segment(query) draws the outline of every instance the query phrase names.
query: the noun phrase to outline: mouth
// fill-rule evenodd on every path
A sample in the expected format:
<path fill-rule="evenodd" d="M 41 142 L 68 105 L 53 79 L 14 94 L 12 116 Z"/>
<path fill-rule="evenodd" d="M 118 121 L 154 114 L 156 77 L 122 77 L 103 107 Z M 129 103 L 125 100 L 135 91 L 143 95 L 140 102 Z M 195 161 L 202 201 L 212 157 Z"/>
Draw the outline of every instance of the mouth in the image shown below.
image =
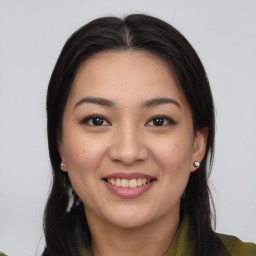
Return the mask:
<path fill-rule="evenodd" d="M 150 190 L 153 185 L 157 180 L 156 178 L 145 174 L 139 173 L 129 173 L 131 174 L 123 173 L 115 173 L 117 174 L 112 174 L 104 177 L 102 179 L 105 183 L 109 190 L 113 193 L 123 198 L 135 198 L 143 194 L 149 190 Z"/>
<path fill-rule="evenodd" d="M 144 186 L 154 181 L 154 179 L 147 178 L 143 177 L 145 178 L 134 178 L 130 179 L 120 178 L 105 178 L 104 181 L 105 181 L 112 185 L 117 187 L 128 188 L 134 188 Z"/>

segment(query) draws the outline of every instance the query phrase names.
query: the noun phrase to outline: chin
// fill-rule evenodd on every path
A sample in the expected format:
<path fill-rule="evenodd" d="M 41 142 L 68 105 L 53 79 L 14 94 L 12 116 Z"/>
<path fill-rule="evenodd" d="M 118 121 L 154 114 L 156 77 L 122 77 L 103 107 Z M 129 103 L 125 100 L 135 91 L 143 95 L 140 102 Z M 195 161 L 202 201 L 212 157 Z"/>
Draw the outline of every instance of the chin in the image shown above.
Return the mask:
<path fill-rule="evenodd" d="M 110 211 L 107 215 L 109 216 L 105 216 L 107 221 L 116 226 L 122 228 L 138 228 L 152 221 L 152 216 L 149 216 L 149 214 L 141 211 L 138 211 L 138 209 L 130 209 L 126 209 L 123 211 L 115 211 L 115 213 L 111 213 Z"/>
<path fill-rule="evenodd" d="M 143 226 L 148 223 L 145 221 L 145 219 L 141 218 L 142 219 L 126 218 L 117 218 L 113 220 L 111 220 L 111 222 L 112 224 L 120 228 L 130 229 L 134 228 L 138 228 Z"/>

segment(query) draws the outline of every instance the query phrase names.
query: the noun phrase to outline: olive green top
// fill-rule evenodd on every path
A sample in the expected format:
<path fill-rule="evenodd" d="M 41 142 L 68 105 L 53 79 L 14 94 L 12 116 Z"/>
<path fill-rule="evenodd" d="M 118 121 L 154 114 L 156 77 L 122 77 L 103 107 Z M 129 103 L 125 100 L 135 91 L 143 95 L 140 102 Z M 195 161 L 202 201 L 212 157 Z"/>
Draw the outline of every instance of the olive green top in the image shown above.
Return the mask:
<path fill-rule="evenodd" d="M 252 243 L 247 243 L 243 242 L 236 237 L 221 234 L 217 234 L 223 244 L 221 251 L 217 256 L 256 256 L 256 245 Z M 179 228 L 169 249 L 163 256 L 190 256 L 194 255 L 194 244 L 189 240 L 188 235 L 188 230 L 189 226 L 187 218 L 184 218 Z M 79 249 L 80 255 L 85 256 L 92 256 L 91 251 L 81 246 Z"/>

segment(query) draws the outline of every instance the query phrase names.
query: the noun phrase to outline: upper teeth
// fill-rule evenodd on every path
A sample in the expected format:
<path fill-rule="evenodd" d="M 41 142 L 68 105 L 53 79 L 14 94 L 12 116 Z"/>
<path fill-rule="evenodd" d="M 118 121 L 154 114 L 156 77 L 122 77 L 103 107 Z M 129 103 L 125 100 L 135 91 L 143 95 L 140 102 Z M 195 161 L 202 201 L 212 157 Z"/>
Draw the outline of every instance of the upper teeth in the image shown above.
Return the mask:
<path fill-rule="evenodd" d="M 143 178 L 133 179 L 127 180 L 129 179 L 112 178 L 111 179 L 107 179 L 108 183 L 109 183 L 118 187 L 128 188 L 133 188 L 148 184 L 149 182 L 150 184 L 150 179 Z"/>

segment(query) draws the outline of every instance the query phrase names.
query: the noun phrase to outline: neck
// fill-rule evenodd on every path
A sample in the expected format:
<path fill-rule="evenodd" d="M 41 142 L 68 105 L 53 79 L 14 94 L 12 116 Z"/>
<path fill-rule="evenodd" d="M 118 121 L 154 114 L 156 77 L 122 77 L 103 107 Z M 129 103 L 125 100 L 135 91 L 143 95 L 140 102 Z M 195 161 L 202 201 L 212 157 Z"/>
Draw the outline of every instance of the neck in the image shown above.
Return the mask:
<path fill-rule="evenodd" d="M 92 251 L 94 256 L 120 256 L 118 255 L 126 256 L 130 255 L 151 256 L 155 256 L 164 255 L 170 246 L 173 240 L 179 225 L 179 211 L 168 215 L 164 216 L 158 220 L 140 227 L 132 228 L 122 228 L 106 223 L 99 219 L 90 218 L 90 214 L 86 214 L 87 216 L 88 224 L 91 232 L 92 242 Z"/>

